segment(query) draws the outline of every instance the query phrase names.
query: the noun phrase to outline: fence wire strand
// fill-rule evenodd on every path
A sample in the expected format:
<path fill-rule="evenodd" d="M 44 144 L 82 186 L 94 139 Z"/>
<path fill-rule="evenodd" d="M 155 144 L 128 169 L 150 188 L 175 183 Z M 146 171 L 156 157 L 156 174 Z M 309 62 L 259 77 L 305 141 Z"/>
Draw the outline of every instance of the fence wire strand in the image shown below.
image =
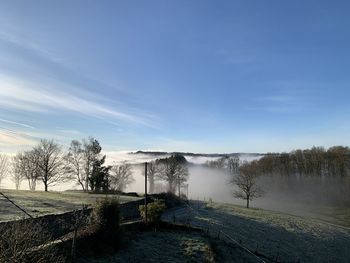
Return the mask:
<path fill-rule="evenodd" d="M 14 206 L 30 218 L 33 219 L 35 218 L 28 212 L 23 208 L 17 204 L 6 195 L 2 192 L 0 190 L 0 195 L 3 197 Z M 86 257 L 81 253 L 77 250 L 76 253 L 80 255 L 78 256 L 85 260 L 88 260 L 88 258 Z M 65 241 L 60 237 L 59 237 L 55 239 L 63 244 L 65 244 Z M 48 228 L 39 221 L 38 222 L 34 222 L 40 225 L 41 227 L 46 228 Z"/>
<path fill-rule="evenodd" d="M 254 253 L 249 249 L 241 244 L 227 233 L 220 229 L 215 226 L 214 225 L 210 219 L 209 221 L 210 226 L 211 224 L 212 229 L 216 230 L 219 233 L 221 233 L 229 240 L 251 255 L 260 262 L 265 263 L 267 262 Z M 186 202 L 185 201 L 186 206 L 195 214 L 201 217 L 203 216 L 196 210 L 192 207 Z"/>

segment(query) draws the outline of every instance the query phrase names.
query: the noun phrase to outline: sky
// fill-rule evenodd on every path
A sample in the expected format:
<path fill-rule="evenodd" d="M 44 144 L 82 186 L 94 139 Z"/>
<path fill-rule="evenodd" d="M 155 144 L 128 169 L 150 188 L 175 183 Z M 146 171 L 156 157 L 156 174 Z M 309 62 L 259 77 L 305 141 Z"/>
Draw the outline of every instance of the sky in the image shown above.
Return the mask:
<path fill-rule="evenodd" d="M 111 1 L 33 1 L 1 0 L 0 5 L 0 151 L 13 153 L 32 146 L 42 138 L 52 139 L 68 147 L 71 140 L 92 136 L 99 140 L 106 151 L 151 150 L 201 152 L 275 152 L 315 146 L 350 145 L 350 28 L 350 1 L 208 1 L 202 0 L 184 1 Z"/>

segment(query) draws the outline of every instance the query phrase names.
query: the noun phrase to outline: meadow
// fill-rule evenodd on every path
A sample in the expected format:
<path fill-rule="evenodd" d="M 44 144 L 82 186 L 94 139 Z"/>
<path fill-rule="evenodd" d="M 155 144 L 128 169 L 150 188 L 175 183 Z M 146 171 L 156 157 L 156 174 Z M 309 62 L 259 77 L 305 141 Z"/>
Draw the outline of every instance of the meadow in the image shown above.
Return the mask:
<path fill-rule="evenodd" d="M 345 227 L 339 226 L 314 219 L 290 215 L 278 212 L 254 208 L 248 209 L 240 206 L 229 204 L 191 202 L 190 207 L 185 206 L 171 210 L 163 215 L 163 220 L 171 222 L 179 222 L 202 228 L 207 230 L 211 236 L 216 237 L 220 236 L 230 243 L 234 244 L 233 240 L 248 249 L 268 262 L 349 262 L 348 248 L 350 245 L 350 229 Z"/>
<path fill-rule="evenodd" d="M 123 203 L 140 199 L 138 197 L 119 195 L 91 194 L 78 191 L 49 192 L 39 191 L 30 191 L 22 190 L 18 191 L 14 190 L 1 190 L 2 192 L 18 205 L 23 208 L 34 217 L 49 214 L 55 214 L 67 212 L 76 209 L 81 209 L 83 205 L 90 206 L 94 204 L 97 199 L 106 197 L 107 196 L 113 196 L 118 198 L 121 204 Z M 24 214 L 12 204 L 0 195 L 0 221 L 6 221 L 19 219 L 23 218 Z"/>
<path fill-rule="evenodd" d="M 146 262 L 160 262 L 164 261 L 179 262 L 203 262 L 204 257 L 207 262 L 231 262 L 232 258 L 239 262 L 257 262 L 255 255 L 268 262 L 349 262 L 348 249 L 350 245 L 349 208 L 320 206 L 318 212 L 305 216 L 297 216 L 275 211 L 256 208 L 247 209 L 242 206 L 224 203 L 194 201 L 190 201 L 189 204 L 167 210 L 161 218 L 167 222 L 190 226 L 202 230 L 164 229 L 150 229 L 125 232 L 127 240 L 126 246 L 122 246 L 117 253 L 100 258 L 90 257 L 89 262 L 138 262 L 142 259 Z M 85 193 L 77 191 L 53 192 L 2 190 L 3 193 L 34 216 L 49 214 L 58 214 L 80 208 L 84 205 L 91 206 L 98 199 L 107 195 Z M 23 218 L 23 213 L 1 196 L 0 201 L 0 221 L 5 221 Z M 120 202 L 123 203 L 140 199 L 140 197 L 124 196 L 118 196 Z M 248 249 L 253 255 L 244 250 L 240 246 Z"/>

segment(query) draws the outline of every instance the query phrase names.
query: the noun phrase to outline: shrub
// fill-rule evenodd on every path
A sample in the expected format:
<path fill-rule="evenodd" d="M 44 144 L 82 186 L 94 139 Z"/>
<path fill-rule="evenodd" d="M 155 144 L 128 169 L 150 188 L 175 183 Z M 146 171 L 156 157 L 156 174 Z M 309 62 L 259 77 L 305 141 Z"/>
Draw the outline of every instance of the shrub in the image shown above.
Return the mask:
<path fill-rule="evenodd" d="M 176 195 L 172 193 L 168 192 L 169 193 L 165 193 L 153 194 L 152 197 L 155 197 L 153 198 L 164 200 L 165 204 L 167 208 L 170 208 L 178 206 L 182 204 L 182 200 Z"/>
<path fill-rule="evenodd" d="M 119 234 L 120 218 L 120 211 L 119 200 L 116 198 L 107 198 L 96 201 L 92 214 L 93 222 L 97 224 L 97 233 L 103 236 L 101 237 L 107 241 L 111 241 L 113 242 L 117 240 Z"/>
<path fill-rule="evenodd" d="M 147 206 L 147 222 L 150 223 L 158 223 L 160 220 L 162 214 L 166 207 L 166 206 L 163 201 L 157 200 L 156 200 L 153 202 L 148 204 Z M 145 211 L 145 205 L 141 205 L 140 204 L 139 209 L 141 216 L 143 219 L 144 220 L 146 219 L 145 216 L 146 216 Z"/>
<path fill-rule="evenodd" d="M 29 219 L 20 221 L 6 223 L 0 226 L 0 263 L 27 262 L 65 262 L 64 256 L 54 244 L 49 245 L 52 240 L 51 235 L 47 229 L 48 227 L 40 224 Z"/>

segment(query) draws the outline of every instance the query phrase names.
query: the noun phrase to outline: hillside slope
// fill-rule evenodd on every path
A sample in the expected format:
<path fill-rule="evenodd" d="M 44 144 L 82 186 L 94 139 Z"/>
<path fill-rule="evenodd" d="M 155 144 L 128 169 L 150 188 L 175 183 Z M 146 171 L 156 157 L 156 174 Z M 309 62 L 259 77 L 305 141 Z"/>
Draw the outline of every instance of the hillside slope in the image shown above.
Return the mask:
<path fill-rule="evenodd" d="M 350 262 L 350 256 L 348 249 L 350 246 L 350 229 L 339 227 L 318 221 L 259 209 L 248 209 L 233 205 L 213 203 L 207 204 L 191 202 L 190 207 L 186 206 L 169 211 L 163 217 L 164 220 L 181 222 L 200 227 L 204 229 L 208 229 L 212 236 L 221 236 L 226 238 L 228 242 L 234 240 L 260 257 L 267 262 Z"/>

